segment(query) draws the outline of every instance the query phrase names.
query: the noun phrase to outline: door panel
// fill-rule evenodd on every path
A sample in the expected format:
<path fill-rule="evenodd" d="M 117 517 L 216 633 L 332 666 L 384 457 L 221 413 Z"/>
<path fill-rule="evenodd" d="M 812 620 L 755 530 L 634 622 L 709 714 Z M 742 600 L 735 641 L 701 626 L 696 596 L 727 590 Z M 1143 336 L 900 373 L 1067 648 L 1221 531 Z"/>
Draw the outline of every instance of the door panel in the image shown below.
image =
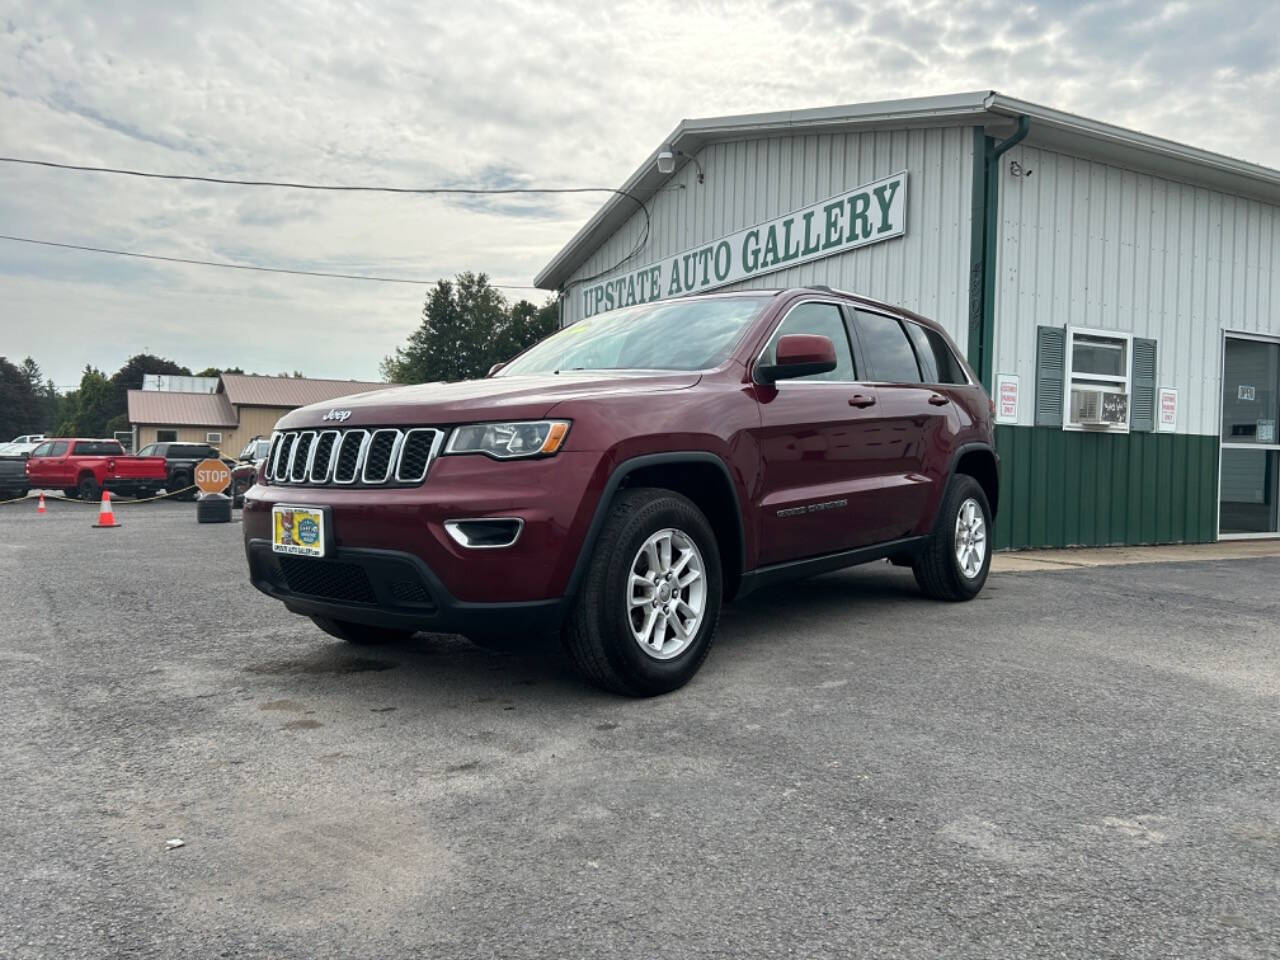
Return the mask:
<path fill-rule="evenodd" d="M 877 543 L 923 532 L 924 513 L 933 501 L 936 485 L 949 468 L 949 455 L 958 422 L 954 401 L 945 387 L 921 382 L 937 379 L 936 360 L 931 357 L 920 358 L 901 320 L 890 316 L 859 310 L 854 314 L 859 354 L 869 378 L 876 382 L 878 430 L 869 469 L 876 476 L 880 490 L 880 506 L 872 532 Z"/>
<path fill-rule="evenodd" d="M 849 403 L 854 394 L 874 399 L 875 390 L 853 383 L 781 383 L 775 388 L 759 388 L 764 491 L 760 504 L 761 564 L 769 564 L 840 551 L 872 542 L 865 532 L 876 524 L 878 481 L 866 470 L 874 455 L 877 433 L 875 407 L 859 408 Z"/>
<path fill-rule="evenodd" d="M 761 413 L 762 493 L 759 505 L 761 564 L 769 564 L 841 551 L 867 542 L 863 533 L 874 514 L 874 483 L 865 475 L 867 428 L 874 420 L 875 391 L 856 382 L 857 374 L 844 310 L 830 301 L 806 301 L 792 308 L 774 332 L 761 355 L 762 362 L 772 363 L 774 345 L 780 335 L 795 333 L 817 334 L 830 338 L 836 348 L 837 367 L 834 371 L 756 388 Z"/>

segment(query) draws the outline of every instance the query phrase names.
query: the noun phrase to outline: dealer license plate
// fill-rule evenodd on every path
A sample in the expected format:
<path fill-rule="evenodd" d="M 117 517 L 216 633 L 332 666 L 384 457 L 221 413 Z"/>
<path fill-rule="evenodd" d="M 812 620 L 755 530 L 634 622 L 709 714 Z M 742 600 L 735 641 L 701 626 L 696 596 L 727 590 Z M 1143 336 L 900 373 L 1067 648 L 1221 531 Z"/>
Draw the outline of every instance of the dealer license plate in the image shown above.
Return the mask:
<path fill-rule="evenodd" d="M 326 517 L 323 510 L 312 508 L 283 505 L 274 505 L 272 511 L 272 548 L 274 552 L 295 555 L 321 557 L 325 556 L 326 532 Z"/>

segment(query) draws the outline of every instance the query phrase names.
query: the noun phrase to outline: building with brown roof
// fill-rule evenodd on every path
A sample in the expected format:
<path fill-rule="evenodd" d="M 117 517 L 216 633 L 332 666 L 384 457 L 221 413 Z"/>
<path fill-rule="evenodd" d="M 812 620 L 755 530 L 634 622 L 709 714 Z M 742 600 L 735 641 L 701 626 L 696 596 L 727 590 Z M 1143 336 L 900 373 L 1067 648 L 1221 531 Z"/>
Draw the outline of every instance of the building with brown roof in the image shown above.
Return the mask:
<path fill-rule="evenodd" d="M 280 418 L 291 410 L 313 403 L 323 402 L 387 387 L 386 383 L 234 374 L 222 374 L 215 394 L 146 390 L 128 390 L 128 415 L 133 435 L 133 450 L 149 443 L 169 441 L 209 443 L 220 448 L 226 455 L 235 456 L 256 436 L 269 436 Z"/>

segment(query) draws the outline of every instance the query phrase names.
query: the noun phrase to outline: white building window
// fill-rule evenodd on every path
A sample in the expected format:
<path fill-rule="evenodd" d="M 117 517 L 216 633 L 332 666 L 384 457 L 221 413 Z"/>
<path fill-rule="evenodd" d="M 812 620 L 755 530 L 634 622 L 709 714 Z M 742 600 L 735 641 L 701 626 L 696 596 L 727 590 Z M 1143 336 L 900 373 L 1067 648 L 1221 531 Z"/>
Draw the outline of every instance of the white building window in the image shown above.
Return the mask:
<path fill-rule="evenodd" d="M 1066 384 L 1063 419 L 1063 429 L 1128 433 L 1130 425 L 1130 401 L 1133 393 L 1131 375 L 1132 338 L 1130 334 L 1073 327 L 1067 327 Z"/>

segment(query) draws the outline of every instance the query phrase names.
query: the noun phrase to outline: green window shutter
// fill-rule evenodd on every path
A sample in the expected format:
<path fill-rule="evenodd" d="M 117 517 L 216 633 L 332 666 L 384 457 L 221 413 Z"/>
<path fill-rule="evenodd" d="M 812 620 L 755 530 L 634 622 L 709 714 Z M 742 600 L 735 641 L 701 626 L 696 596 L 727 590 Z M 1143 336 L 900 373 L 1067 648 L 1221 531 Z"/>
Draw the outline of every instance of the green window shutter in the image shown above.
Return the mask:
<path fill-rule="evenodd" d="M 1037 326 L 1036 366 L 1035 421 L 1036 426 L 1062 426 L 1064 395 L 1066 334 L 1065 327 Z"/>
<path fill-rule="evenodd" d="M 1155 427 L 1156 340 L 1135 337 L 1132 342 L 1132 394 L 1130 400 L 1130 431 L 1153 431 Z"/>

